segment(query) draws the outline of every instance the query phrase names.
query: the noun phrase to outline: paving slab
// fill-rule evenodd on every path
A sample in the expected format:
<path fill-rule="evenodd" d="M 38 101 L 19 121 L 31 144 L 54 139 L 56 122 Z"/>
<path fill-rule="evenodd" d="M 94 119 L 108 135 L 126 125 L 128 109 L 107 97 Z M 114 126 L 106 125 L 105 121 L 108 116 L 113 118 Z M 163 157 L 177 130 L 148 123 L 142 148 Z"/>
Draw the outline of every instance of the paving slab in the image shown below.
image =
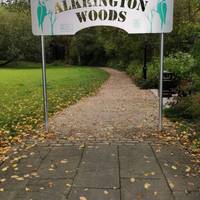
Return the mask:
<path fill-rule="evenodd" d="M 173 200 L 173 196 L 167 184 L 164 179 L 135 179 L 135 182 L 131 182 L 130 179 L 124 179 L 124 177 L 121 181 L 121 190 L 122 196 L 121 200 Z"/>
<path fill-rule="evenodd" d="M 48 155 L 49 151 L 49 149 L 47 148 L 40 147 L 37 147 L 30 149 L 15 155 L 15 157 L 13 157 L 8 161 L 3 164 L 0 168 L 0 170 L 1 172 L 3 168 L 8 168 L 7 170 L 2 172 L 0 175 L 0 177 L 8 178 L 14 175 L 21 176 L 26 175 L 24 174 L 29 174 L 34 171 L 37 171 L 41 164 L 41 163 L 46 156 Z"/>
<path fill-rule="evenodd" d="M 9 197 L 5 197 L 4 199 L 13 200 L 31 200 L 29 199 L 36 200 L 50 199 L 55 200 L 66 199 L 66 197 L 69 193 L 71 187 L 72 181 L 73 180 L 61 180 L 53 179 L 55 180 L 49 179 L 45 180 L 35 179 L 34 180 L 30 179 L 26 186 L 23 188 L 19 189 L 14 193 L 12 192 L 7 194 L 11 195 Z"/>
<path fill-rule="evenodd" d="M 187 176 L 195 175 L 196 173 L 196 169 L 195 165 L 189 164 L 180 164 L 180 163 L 175 161 L 173 162 L 167 162 L 167 161 L 165 162 L 159 161 L 163 171 L 165 175 L 165 176 L 170 177 L 182 176 L 185 177 L 183 176 L 189 177 Z"/>
<path fill-rule="evenodd" d="M 186 194 L 187 193 L 181 192 L 176 192 L 174 193 L 175 199 L 176 200 L 199 200 L 200 198 L 200 192 L 194 192 Z"/>
<path fill-rule="evenodd" d="M 0 188 L 3 188 L 5 192 L 19 191 L 20 190 L 25 189 L 26 186 L 29 180 L 24 178 L 25 177 L 19 177 L 19 179 L 23 178 L 23 180 L 19 180 L 12 178 L 8 178 L 4 181 L 6 182 L 0 182 Z"/>
<path fill-rule="evenodd" d="M 80 200 L 80 197 L 84 197 L 88 200 L 181 200 L 195 200 L 199 199 L 200 191 L 200 178 L 195 172 L 195 165 L 187 161 L 187 155 L 180 152 L 176 154 L 174 147 L 167 146 L 173 150 L 164 149 L 164 154 L 157 154 L 161 151 L 147 143 L 121 144 L 100 144 L 94 143 L 89 145 L 83 146 L 62 145 L 58 147 L 54 146 L 48 147 L 37 147 L 17 154 L 1 166 L 0 181 L 0 199 L 5 200 L 41 200 L 46 199 L 51 200 Z M 186 158 L 183 161 L 174 159 L 177 156 Z"/>
<path fill-rule="evenodd" d="M 38 171 L 39 176 L 43 179 L 46 178 L 74 178 L 75 175 L 81 158 L 82 152 L 83 150 L 76 146 L 67 146 L 63 147 L 54 147 L 46 158 L 41 165 Z"/>
<path fill-rule="evenodd" d="M 50 192 L 46 192 L 40 191 L 42 192 L 26 192 L 17 194 L 12 200 L 66 200 L 66 196 L 64 194 L 54 191 Z"/>
<path fill-rule="evenodd" d="M 72 191 L 69 196 L 68 200 L 80 200 L 82 196 L 82 199 L 93 200 L 120 200 L 120 191 L 118 190 L 114 190 L 106 189 L 108 190 L 102 189 L 96 189 L 78 188 L 73 188 Z"/>
<path fill-rule="evenodd" d="M 158 144 L 156 145 L 152 145 L 152 147 L 156 155 L 160 162 L 162 162 L 162 163 L 167 161 L 168 162 L 175 162 L 181 164 L 190 164 L 191 162 L 189 155 L 189 153 L 184 150 L 181 146 L 177 144 L 173 145 L 169 144 Z"/>
<path fill-rule="evenodd" d="M 200 177 L 198 176 L 194 177 L 190 176 L 186 177 L 187 176 L 178 176 L 174 177 L 167 177 L 167 179 L 172 190 L 174 191 L 191 192 L 196 192 L 194 191 L 199 192 L 200 190 Z"/>
<path fill-rule="evenodd" d="M 161 178 L 162 176 L 161 170 L 153 153 L 150 145 L 146 144 L 138 144 L 134 145 L 129 145 L 119 146 L 120 169 L 121 178 L 122 177 L 126 178 L 131 177 L 146 177 L 146 176 L 154 178 Z"/>
<path fill-rule="evenodd" d="M 30 180 L 26 186 L 28 188 L 33 192 L 52 192 L 54 191 L 67 195 L 71 188 L 73 180 L 69 179 L 47 179 L 43 180 L 39 179 L 34 179 L 36 180 Z"/>
<path fill-rule="evenodd" d="M 75 180 L 74 185 L 79 187 L 83 187 L 104 188 L 108 188 L 119 187 L 119 170 L 118 155 L 117 146 L 101 145 L 97 145 L 99 146 L 94 146 L 85 150 L 80 167 L 79 168 L 78 174 Z"/>
<path fill-rule="evenodd" d="M 12 192 L 14 191 L 10 192 L 0 192 L 0 200 L 15 200 L 16 192 Z"/>

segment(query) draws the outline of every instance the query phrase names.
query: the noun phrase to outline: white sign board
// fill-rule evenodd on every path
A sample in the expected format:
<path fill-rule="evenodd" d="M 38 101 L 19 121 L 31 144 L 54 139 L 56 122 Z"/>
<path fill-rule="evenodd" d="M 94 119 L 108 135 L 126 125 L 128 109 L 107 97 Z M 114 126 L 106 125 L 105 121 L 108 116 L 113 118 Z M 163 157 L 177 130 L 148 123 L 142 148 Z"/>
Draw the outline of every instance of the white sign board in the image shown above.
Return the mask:
<path fill-rule="evenodd" d="M 130 34 L 143 33 L 164 33 L 171 32 L 173 28 L 173 0 L 31 0 L 32 24 L 33 35 L 73 35 L 84 28 L 98 26 L 110 26 L 117 27 L 124 30 Z"/>

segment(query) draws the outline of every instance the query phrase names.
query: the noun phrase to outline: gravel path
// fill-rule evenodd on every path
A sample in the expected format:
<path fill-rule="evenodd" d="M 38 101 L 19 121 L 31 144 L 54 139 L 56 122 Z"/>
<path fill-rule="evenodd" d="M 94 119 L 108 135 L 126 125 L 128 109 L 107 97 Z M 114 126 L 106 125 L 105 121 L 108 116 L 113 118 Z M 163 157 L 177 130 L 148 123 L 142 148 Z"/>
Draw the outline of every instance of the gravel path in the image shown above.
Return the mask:
<path fill-rule="evenodd" d="M 110 78 L 100 89 L 96 95 L 88 98 L 85 98 L 76 104 L 69 107 L 51 118 L 50 123 L 50 129 L 64 138 L 71 140 L 112 140 L 133 139 L 145 134 L 148 134 L 157 129 L 158 123 L 158 100 L 149 90 L 142 90 L 135 86 L 130 78 L 123 72 L 108 68 L 102 68 L 106 71 L 110 73 Z"/>

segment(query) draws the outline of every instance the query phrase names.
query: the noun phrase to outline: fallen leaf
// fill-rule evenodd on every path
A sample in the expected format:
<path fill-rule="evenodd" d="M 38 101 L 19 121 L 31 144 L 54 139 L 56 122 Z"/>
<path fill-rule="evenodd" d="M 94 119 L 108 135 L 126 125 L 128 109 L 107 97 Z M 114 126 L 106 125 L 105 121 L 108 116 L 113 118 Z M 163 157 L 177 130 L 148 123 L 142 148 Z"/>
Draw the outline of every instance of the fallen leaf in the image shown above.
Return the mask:
<path fill-rule="evenodd" d="M 7 171 L 9 167 L 7 166 L 3 168 L 2 169 L 3 172 Z"/>
<path fill-rule="evenodd" d="M 18 178 L 20 177 L 16 175 L 12 175 L 11 178 L 14 179 Z"/>
<path fill-rule="evenodd" d="M 81 149 L 85 147 L 85 144 L 81 145 L 80 144 L 79 149 Z"/>
<path fill-rule="evenodd" d="M 109 193 L 109 192 L 105 190 L 104 193 L 106 195 L 110 194 Z"/>
<path fill-rule="evenodd" d="M 2 179 L 0 179 L 1 184 L 2 183 L 6 181 L 6 179 L 4 178 Z"/>
<path fill-rule="evenodd" d="M 177 167 L 173 165 L 170 167 L 174 170 L 177 170 Z"/>
<path fill-rule="evenodd" d="M 12 167 L 15 168 L 17 167 L 17 164 L 13 164 Z"/>
<path fill-rule="evenodd" d="M 175 187 L 173 183 L 170 182 L 169 185 L 172 190 L 174 187 Z"/>
<path fill-rule="evenodd" d="M 54 186 L 53 182 L 48 182 L 48 187 L 51 188 Z"/>
<path fill-rule="evenodd" d="M 164 163 L 164 166 L 166 167 L 170 166 L 166 163 Z"/>
<path fill-rule="evenodd" d="M 27 178 L 31 176 L 29 174 L 25 174 L 24 177 Z"/>
<path fill-rule="evenodd" d="M 144 176 L 149 176 L 149 173 L 144 173 Z"/>
<path fill-rule="evenodd" d="M 72 187 L 70 186 L 72 185 L 67 183 L 66 186 L 68 187 Z"/>
<path fill-rule="evenodd" d="M 83 200 L 87 200 L 87 198 L 82 196 L 78 199 Z"/>
<path fill-rule="evenodd" d="M 68 162 L 67 159 L 63 159 L 65 160 L 61 160 L 60 163 L 62 164 L 66 164 Z"/>
<path fill-rule="evenodd" d="M 145 182 L 144 187 L 145 189 L 149 189 L 151 185 L 152 184 L 146 183 Z"/>
<path fill-rule="evenodd" d="M 184 171 L 189 172 L 191 171 L 191 167 L 187 166 L 186 167 L 186 170 Z"/>
<path fill-rule="evenodd" d="M 27 192 L 31 191 L 31 189 L 27 187 L 26 186 L 25 191 L 27 191 Z"/>
<path fill-rule="evenodd" d="M 151 175 L 154 176 L 155 174 L 155 172 L 151 172 Z"/>
<path fill-rule="evenodd" d="M 132 183 L 134 183 L 136 181 L 135 178 L 131 178 L 130 181 Z"/>
<path fill-rule="evenodd" d="M 21 181 L 25 180 L 24 179 L 23 177 L 17 177 L 16 180 Z"/>

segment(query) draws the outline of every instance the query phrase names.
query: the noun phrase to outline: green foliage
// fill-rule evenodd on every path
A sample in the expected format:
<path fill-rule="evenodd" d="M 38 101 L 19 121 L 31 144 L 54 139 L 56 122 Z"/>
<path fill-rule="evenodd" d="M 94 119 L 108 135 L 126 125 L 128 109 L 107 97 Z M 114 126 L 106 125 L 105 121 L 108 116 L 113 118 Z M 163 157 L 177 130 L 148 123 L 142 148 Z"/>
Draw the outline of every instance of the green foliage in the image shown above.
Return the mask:
<path fill-rule="evenodd" d="M 180 117 L 187 120 L 195 122 L 199 122 L 200 118 L 200 92 L 194 95 L 185 97 L 180 100 L 177 104 L 170 108 L 166 110 L 166 115 L 173 118 L 180 118 Z"/>
<path fill-rule="evenodd" d="M 182 80 L 191 78 L 191 74 L 193 73 L 193 69 L 195 64 L 195 61 L 192 55 L 188 53 L 177 52 L 179 53 L 172 54 L 165 58 L 165 69 L 171 72 L 173 72 L 179 81 Z"/>
<path fill-rule="evenodd" d="M 0 127 L 0 132 L 5 130 L 11 133 L 20 133 L 20 131 L 31 130 L 35 128 L 39 123 L 43 121 L 43 109 L 42 90 L 41 69 L 36 69 L 42 66 L 34 64 L 34 68 L 31 69 L 18 66 L 19 69 L 1 69 L 0 72 Z M 79 99 L 92 93 L 108 78 L 108 74 L 100 69 L 72 67 L 69 68 L 65 67 L 48 67 L 47 71 L 48 81 L 48 89 L 49 111 L 50 115 L 59 110 L 78 101 Z"/>
<path fill-rule="evenodd" d="M 143 77 L 143 65 L 138 63 L 134 63 L 129 65 L 126 71 L 133 79 L 138 86 L 144 89 L 155 88 L 159 87 L 158 86 L 159 79 L 159 69 L 158 65 L 152 64 L 154 63 L 148 64 L 148 71 L 147 80 L 144 80 Z"/>
<path fill-rule="evenodd" d="M 22 12 L 16 12 L 6 8 L 0 7 L 0 60 L 13 60 L 11 59 L 18 60 L 40 61 L 41 57 L 41 52 L 40 41 L 38 37 L 33 36 L 31 29 L 31 22 L 30 13 Z M 49 40 L 47 40 L 47 45 L 48 47 Z"/>
<path fill-rule="evenodd" d="M 91 28 L 93 29 L 89 29 L 83 30 L 73 37 L 70 46 L 70 54 L 69 54 L 71 61 L 70 63 L 73 64 L 83 65 L 96 66 L 105 65 L 105 54 L 104 49 L 100 40 L 98 40 L 98 33 L 96 30 L 96 28 Z"/>
<path fill-rule="evenodd" d="M 200 73 L 200 32 L 199 30 L 199 35 L 197 39 L 196 40 L 196 41 L 192 50 L 192 52 L 196 60 L 196 70 L 198 73 L 199 75 Z"/>

